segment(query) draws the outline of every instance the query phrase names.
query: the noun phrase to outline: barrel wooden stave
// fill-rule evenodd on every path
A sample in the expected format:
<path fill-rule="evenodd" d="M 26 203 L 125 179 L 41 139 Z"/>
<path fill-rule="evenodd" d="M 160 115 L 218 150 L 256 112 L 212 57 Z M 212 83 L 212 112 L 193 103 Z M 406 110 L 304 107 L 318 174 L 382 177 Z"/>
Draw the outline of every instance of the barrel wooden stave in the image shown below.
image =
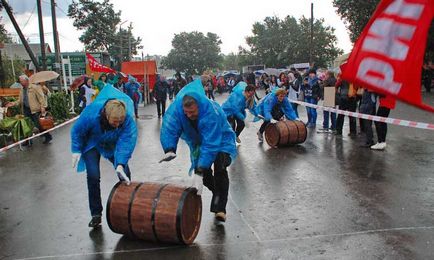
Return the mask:
<path fill-rule="evenodd" d="M 108 222 L 111 229 L 116 233 L 123 234 L 132 235 L 129 228 L 129 223 L 128 214 L 131 197 L 133 192 L 140 183 L 131 183 L 131 185 L 123 185 L 118 182 L 113 189 L 109 198 L 110 204 L 111 205 L 107 205 L 107 210 Z"/>
<path fill-rule="evenodd" d="M 111 229 L 115 232 L 149 241 L 188 244 L 192 244 L 197 235 L 200 227 L 202 208 L 201 197 L 196 195 L 196 191 L 191 188 L 187 188 L 174 185 L 151 183 L 137 183 L 133 182 L 130 186 L 123 184 L 118 184 L 113 188 L 107 204 L 107 220 Z"/>
<path fill-rule="evenodd" d="M 155 214 L 155 227 L 157 235 L 159 240 L 163 241 L 172 242 L 183 242 L 178 240 L 176 225 L 177 218 L 176 214 L 172 214 L 177 212 L 178 204 L 180 200 L 182 193 L 185 189 L 180 187 L 172 186 L 167 186 L 160 194 L 159 202 L 156 209 Z"/>
<path fill-rule="evenodd" d="M 153 233 L 152 224 L 152 209 L 154 200 L 158 192 L 162 186 L 161 184 L 153 183 L 144 183 L 141 187 L 136 193 L 134 201 L 132 205 L 131 212 L 131 217 L 130 217 L 132 229 L 136 237 L 140 239 L 151 241 L 157 241 Z"/>
<path fill-rule="evenodd" d="M 268 144 L 273 147 L 280 146 L 280 147 L 284 146 L 288 146 L 302 143 L 306 140 L 307 136 L 307 130 L 303 122 L 297 121 L 291 121 L 287 120 L 285 121 L 280 121 L 274 124 L 269 124 L 266 128 L 265 133 L 265 137 Z"/>

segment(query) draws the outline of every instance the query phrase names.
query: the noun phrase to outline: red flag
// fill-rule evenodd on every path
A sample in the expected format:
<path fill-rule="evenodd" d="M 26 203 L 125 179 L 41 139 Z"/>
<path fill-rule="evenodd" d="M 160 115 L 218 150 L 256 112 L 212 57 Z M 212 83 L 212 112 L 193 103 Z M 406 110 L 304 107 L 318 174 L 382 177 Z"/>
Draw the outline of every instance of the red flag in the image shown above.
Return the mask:
<path fill-rule="evenodd" d="M 87 53 L 86 54 L 86 58 L 87 56 L 89 66 L 92 71 L 99 72 L 112 73 L 116 73 L 116 71 L 108 67 L 101 64 L 97 61 L 96 60 L 91 54 Z"/>
<path fill-rule="evenodd" d="M 345 67 L 342 72 L 342 78 L 359 85 L 361 85 L 378 93 L 389 95 L 408 103 L 429 111 L 434 112 L 434 108 L 422 103 L 421 92 L 421 72 L 429 27 L 434 16 L 434 0 L 382 0 L 357 41 Z"/>

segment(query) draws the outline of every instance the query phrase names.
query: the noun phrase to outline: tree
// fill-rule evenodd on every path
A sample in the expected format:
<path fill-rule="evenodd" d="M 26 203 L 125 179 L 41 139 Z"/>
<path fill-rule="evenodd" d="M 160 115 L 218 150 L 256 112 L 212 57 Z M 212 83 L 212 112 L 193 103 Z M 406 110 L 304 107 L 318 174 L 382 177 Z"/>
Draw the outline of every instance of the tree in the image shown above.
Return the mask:
<path fill-rule="evenodd" d="M 335 29 L 329 26 L 324 26 L 324 19 L 314 20 L 313 31 L 313 39 L 312 54 L 312 58 L 316 65 L 320 67 L 325 67 L 330 66 L 336 57 L 343 54 L 343 50 L 336 47 L 337 42 L 337 38 L 334 33 Z M 302 16 L 299 21 L 302 34 L 301 35 L 298 42 L 300 46 L 298 56 L 298 60 L 309 60 L 309 56 L 310 34 L 310 19 Z"/>
<path fill-rule="evenodd" d="M 227 55 L 222 55 L 222 59 L 223 59 L 221 68 L 222 67 L 225 70 L 238 70 L 240 67 L 240 56 L 232 52 Z"/>
<path fill-rule="evenodd" d="M 172 69 L 189 74 L 189 75 L 200 74 L 209 69 L 217 68 L 222 60 L 220 53 L 220 47 L 221 41 L 217 34 L 208 32 L 205 36 L 202 32 L 192 31 L 194 32 L 184 32 L 174 35 L 172 42 L 172 48 L 168 55 L 162 61 L 162 68 Z"/>
<path fill-rule="evenodd" d="M 24 61 L 19 59 L 17 56 L 13 57 L 13 61 L 12 62 L 11 58 L 5 55 L 2 55 L 2 64 L 3 68 L 5 85 L 2 87 L 7 87 L 13 84 L 17 79 L 16 77 L 24 73 L 26 67 Z M 14 74 L 15 71 L 15 76 Z"/>
<path fill-rule="evenodd" d="M 310 25 L 309 20 L 303 17 L 298 22 L 293 16 L 288 16 L 282 19 L 275 17 L 266 17 L 263 22 L 256 22 L 253 26 L 252 31 L 253 35 L 245 38 L 250 50 L 240 48 L 241 63 L 245 66 L 247 61 L 256 64 L 264 64 L 268 67 L 284 67 L 290 64 L 309 61 Z M 334 29 L 328 26 L 324 26 L 324 19 L 314 21 L 314 41 L 313 52 L 315 59 L 315 63 L 319 66 L 326 66 L 329 62 L 333 61 L 336 56 L 343 52 L 336 47 L 337 39 L 334 33 Z"/>
<path fill-rule="evenodd" d="M 356 41 L 371 17 L 375 10 L 380 0 L 366 0 L 362 1 L 356 0 L 333 0 L 333 4 L 336 9 L 337 7 L 337 12 L 346 23 L 348 29 L 350 33 L 350 38 L 352 42 Z M 431 25 L 427 42 L 427 47 L 425 55 L 425 60 L 434 60 L 434 20 Z"/>
<path fill-rule="evenodd" d="M 88 51 L 106 51 L 115 59 L 119 66 L 121 61 L 130 60 L 133 55 L 137 54 L 137 49 L 140 49 L 141 37 L 135 38 L 132 34 L 132 25 L 131 23 L 127 30 L 124 29 L 116 30 L 121 21 L 121 11 L 114 11 L 113 4 L 108 0 L 103 0 L 103 2 L 97 2 L 90 0 L 74 0 L 68 9 L 68 16 L 74 20 L 73 25 L 79 30 L 85 30 L 79 39 L 85 46 Z"/>
<path fill-rule="evenodd" d="M 9 36 L 7 31 L 4 26 L 4 25 L 1 20 L 4 18 L 2 17 L 0 17 L 0 43 L 11 43 L 12 41 L 11 37 Z M 0 11 L 4 10 L 3 9 L 3 6 L 0 2 Z"/>

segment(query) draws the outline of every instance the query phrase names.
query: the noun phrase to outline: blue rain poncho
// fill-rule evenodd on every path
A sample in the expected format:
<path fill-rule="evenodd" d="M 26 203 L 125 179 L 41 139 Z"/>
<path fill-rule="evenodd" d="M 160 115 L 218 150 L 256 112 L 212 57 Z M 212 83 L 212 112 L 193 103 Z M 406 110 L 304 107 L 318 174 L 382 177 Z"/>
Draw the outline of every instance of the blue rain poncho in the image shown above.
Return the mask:
<path fill-rule="evenodd" d="M 274 106 L 278 103 L 278 99 L 276 94 L 274 93 L 270 93 L 260 100 L 258 105 L 256 109 L 257 114 L 262 116 L 263 118 L 264 116 L 264 121 L 271 121 L 272 117 L 271 112 Z M 285 97 L 282 102 L 281 108 L 286 117 L 291 120 L 294 120 L 298 118 L 293 109 L 292 106 L 287 98 Z"/>
<path fill-rule="evenodd" d="M 160 134 L 160 141 L 165 152 L 169 152 L 172 148 L 176 151 L 179 138 L 183 139 L 188 145 L 190 149 L 191 167 L 189 173 L 191 174 L 192 170 L 196 168 L 210 168 L 216 158 L 218 152 L 222 152 L 229 153 L 233 162 L 237 154 L 235 142 L 235 134 L 230 126 L 222 109 L 217 103 L 207 98 L 200 79 L 192 82 L 184 87 L 177 95 L 174 101 L 169 107 L 165 113 Z M 197 102 L 199 109 L 198 123 L 197 126 L 198 132 L 194 129 L 190 121 L 184 113 L 182 103 L 183 97 L 186 95 L 193 97 Z"/>
<path fill-rule="evenodd" d="M 245 109 L 246 109 L 248 105 L 246 99 L 244 95 L 244 91 L 247 85 L 248 84 L 244 82 L 240 82 L 233 88 L 232 92 L 227 100 L 222 104 L 222 108 L 226 115 L 226 117 L 230 117 L 233 116 L 240 120 L 245 120 L 246 116 L 246 114 Z M 256 116 L 257 115 L 255 110 L 256 105 L 254 101 L 253 105 L 249 110 L 252 114 Z"/>
<path fill-rule="evenodd" d="M 95 147 L 105 159 L 114 158 L 114 166 L 121 164 L 126 165 L 134 150 L 137 138 L 137 131 L 136 124 L 133 118 L 134 113 L 133 102 L 128 96 L 108 83 L 99 94 L 92 104 L 91 104 L 84 109 L 79 118 L 75 123 L 71 130 L 71 149 L 72 153 L 79 153 L 83 154 Z M 101 128 L 101 113 L 107 101 L 112 99 L 116 99 L 121 101 L 126 104 L 127 114 L 125 120 L 121 126 L 114 130 L 106 131 Z M 86 170 L 84 161 L 81 157 L 77 169 L 78 173 Z"/>
<path fill-rule="evenodd" d="M 129 75 L 128 78 L 129 80 L 124 86 L 126 94 L 132 99 L 136 108 L 137 108 L 140 95 L 139 96 L 139 91 L 140 85 L 137 81 L 133 76 Z"/>

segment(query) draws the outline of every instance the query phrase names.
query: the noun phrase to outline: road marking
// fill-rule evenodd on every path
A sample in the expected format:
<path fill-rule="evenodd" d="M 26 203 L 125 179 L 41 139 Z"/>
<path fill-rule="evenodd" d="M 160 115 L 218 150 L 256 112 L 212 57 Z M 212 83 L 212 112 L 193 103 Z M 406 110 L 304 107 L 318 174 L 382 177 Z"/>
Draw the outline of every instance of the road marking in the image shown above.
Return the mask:
<path fill-rule="evenodd" d="M 233 204 L 240 215 L 240 216 L 243 221 L 254 235 L 259 242 L 261 242 L 261 240 L 257 232 L 256 233 L 252 226 L 248 223 L 239 207 L 235 202 L 232 197 L 230 193 L 229 194 L 229 198 L 232 203 Z"/>
<path fill-rule="evenodd" d="M 358 235 L 389 232 L 400 231 L 425 230 L 429 230 L 434 229 L 434 226 L 422 226 L 420 227 L 406 227 L 383 229 L 378 229 L 361 231 L 341 233 L 332 234 L 316 235 L 311 235 L 300 237 L 273 239 L 256 241 L 249 241 L 231 242 L 230 245 L 243 244 L 273 243 L 276 242 L 293 241 L 311 239 L 315 239 L 346 236 Z M 224 243 L 212 243 L 208 244 L 195 244 L 188 246 L 172 246 L 151 248 L 137 249 L 128 250 L 108 251 L 94 252 L 82 253 L 59 255 L 54 255 L 34 257 L 24 258 L 18 260 L 34 260 L 41 259 L 58 258 L 62 258 L 80 256 L 100 255 L 107 254 L 132 253 L 151 251 L 155 251 L 168 249 L 172 250 L 177 248 L 196 247 L 203 247 L 222 246 L 227 245 Z"/>

